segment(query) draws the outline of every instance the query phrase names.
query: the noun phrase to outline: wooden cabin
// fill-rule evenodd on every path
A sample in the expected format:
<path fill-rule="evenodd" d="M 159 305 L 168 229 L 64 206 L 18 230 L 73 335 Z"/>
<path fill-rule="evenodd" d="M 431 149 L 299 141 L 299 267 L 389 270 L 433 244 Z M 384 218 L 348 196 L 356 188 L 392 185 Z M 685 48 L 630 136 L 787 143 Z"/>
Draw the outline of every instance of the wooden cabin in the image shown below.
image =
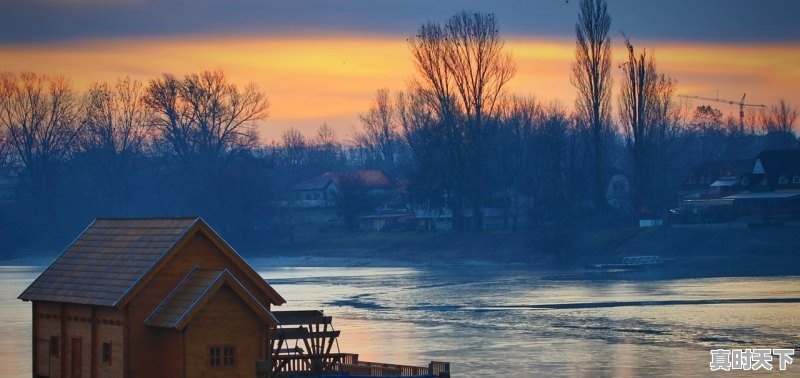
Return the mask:
<path fill-rule="evenodd" d="M 182 377 L 255 377 L 257 371 L 261 377 L 322 376 L 327 374 L 394 375 L 449 377 L 449 362 L 431 362 L 426 368 L 360 361 L 357 354 L 339 353 L 336 339 L 341 331 L 333 330 L 331 318 L 320 311 L 271 311 L 271 306 L 284 304 L 285 300 L 200 218 L 97 219 L 75 239 L 57 259 L 20 295 L 20 299 L 32 302 L 33 377 L 76 378 L 119 377 L 131 378 Z M 288 348 L 290 341 L 302 342 L 303 347 Z"/>
<path fill-rule="evenodd" d="M 20 295 L 20 299 L 32 302 L 33 326 L 33 377 L 253 377 L 256 361 L 269 359 L 269 330 L 276 327 L 277 321 L 270 311 L 272 305 L 281 305 L 285 300 L 200 218 L 175 219 L 97 219 L 75 239 L 57 259 Z"/>

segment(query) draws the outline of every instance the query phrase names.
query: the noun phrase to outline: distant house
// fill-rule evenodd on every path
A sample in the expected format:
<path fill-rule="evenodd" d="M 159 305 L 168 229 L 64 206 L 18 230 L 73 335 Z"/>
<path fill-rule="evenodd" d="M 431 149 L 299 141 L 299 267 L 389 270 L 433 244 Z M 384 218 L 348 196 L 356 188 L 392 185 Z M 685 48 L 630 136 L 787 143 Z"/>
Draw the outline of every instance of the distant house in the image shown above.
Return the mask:
<path fill-rule="evenodd" d="M 290 221 L 294 224 L 311 224 L 340 225 L 351 221 L 353 226 L 366 227 L 371 230 L 380 227 L 379 220 L 361 222 L 356 218 L 363 216 L 407 212 L 408 207 L 406 190 L 407 182 L 378 169 L 325 172 L 320 175 L 300 181 L 290 188 L 283 202 L 284 211 L 292 216 Z"/>
<path fill-rule="evenodd" d="M 339 190 L 331 172 L 327 172 L 319 176 L 304 180 L 292 186 L 289 192 L 289 200 L 292 207 L 334 207 L 336 196 Z"/>
<path fill-rule="evenodd" d="M 683 214 L 684 221 L 693 222 L 721 222 L 733 220 L 735 212 L 732 200 L 725 197 L 738 193 L 741 189 L 740 177 L 751 169 L 754 159 L 740 159 L 738 160 L 729 160 L 707 161 L 693 168 L 690 172 L 682 187 L 680 208 Z"/>
<path fill-rule="evenodd" d="M 685 199 L 718 199 L 735 193 L 739 191 L 739 180 L 742 175 L 750 171 L 754 162 L 754 159 L 740 159 L 736 160 L 728 160 L 706 161 L 693 168 L 689 173 L 682 187 L 683 194 Z"/>
<path fill-rule="evenodd" d="M 320 175 L 300 181 L 291 187 L 288 194 L 290 206 L 300 208 L 331 207 L 336 206 L 336 201 L 341 191 L 349 186 L 358 186 L 371 195 L 383 195 L 395 193 L 401 186 L 401 182 L 384 171 L 377 169 L 357 170 L 326 172 Z"/>
<path fill-rule="evenodd" d="M 20 295 L 20 299 L 32 302 L 33 320 L 33 375 L 37 377 L 252 377 L 256 360 L 268 358 L 268 330 L 276 327 L 277 322 L 270 310 L 270 306 L 285 303 L 284 299 L 199 217 L 173 219 L 97 219 Z"/>
<path fill-rule="evenodd" d="M 735 201 L 736 209 L 740 215 L 761 217 L 767 220 L 773 219 L 800 218 L 800 149 L 785 149 L 781 150 L 765 150 L 757 156 L 750 171 L 742 175 L 740 179 L 741 189 L 739 193 L 724 198 Z"/>

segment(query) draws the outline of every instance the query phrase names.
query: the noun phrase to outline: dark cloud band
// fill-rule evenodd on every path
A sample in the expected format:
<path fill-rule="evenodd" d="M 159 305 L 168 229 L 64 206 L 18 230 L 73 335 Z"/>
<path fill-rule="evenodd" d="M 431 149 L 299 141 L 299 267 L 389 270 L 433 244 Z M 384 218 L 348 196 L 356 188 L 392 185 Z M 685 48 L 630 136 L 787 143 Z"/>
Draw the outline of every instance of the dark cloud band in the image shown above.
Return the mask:
<path fill-rule="evenodd" d="M 97 38 L 243 34 L 260 35 L 345 34 L 370 35 L 395 35 L 401 38 L 413 33 L 421 21 L 442 20 L 462 9 L 477 10 L 496 13 L 500 21 L 503 34 L 572 37 L 578 0 L 501 0 L 497 1 L 415 0 L 402 1 L 374 0 L 327 1 L 323 0 L 285 1 L 275 0 L 187 1 L 112 0 L 0 0 L 0 43 L 58 42 L 66 40 Z M 629 0 L 609 0 L 614 32 L 623 31 L 637 38 L 713 42 L 800 42 L 800 23 L 795 19 L 800 10 L 800 2 L 776 0 L 676 0 L 656 2 Z"/>

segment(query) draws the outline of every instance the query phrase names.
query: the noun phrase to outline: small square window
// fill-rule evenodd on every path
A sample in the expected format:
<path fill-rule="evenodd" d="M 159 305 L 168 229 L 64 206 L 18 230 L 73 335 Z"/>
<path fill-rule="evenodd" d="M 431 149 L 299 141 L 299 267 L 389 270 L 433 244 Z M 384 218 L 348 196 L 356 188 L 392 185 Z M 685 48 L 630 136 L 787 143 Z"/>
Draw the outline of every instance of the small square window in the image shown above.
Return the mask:
<path fill-rule="evenodd" d="M 102 361 L 105 363 L 110 364 L 112 360 L 112 344 L 109 342 L 103 342 L 102 345 Z"/>
<path fill-rule="evenodd" d="M 60 351 L 60 338 L 57 336 L 51 336 L 50 339 L 50 356 L 53 357 L 59 357 Z"/>
<path fill-rule="evenodd" d="M 211 347 L 209 350 L 210 365 L 213 366 L 221 366 L 221 348 L 219 347 Z"/>
<path fill-rule="evenodd" d="M 226 347 L 224 348 L 223 349 L 223 365 L 226 366 L 231 366 L 235 365 L 235 347 Z"/>

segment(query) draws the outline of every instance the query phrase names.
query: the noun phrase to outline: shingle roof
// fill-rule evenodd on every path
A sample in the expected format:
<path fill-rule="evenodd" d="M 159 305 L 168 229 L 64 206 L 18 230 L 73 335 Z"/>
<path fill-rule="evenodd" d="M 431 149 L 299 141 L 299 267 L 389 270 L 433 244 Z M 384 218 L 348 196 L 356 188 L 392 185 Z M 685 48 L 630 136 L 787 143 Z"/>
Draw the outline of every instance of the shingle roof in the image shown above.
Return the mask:
<path fill-rule="evenodd" d="M 107 306 L 114 306 L 153 266 L 199 219 L 195 218 L 121 219 L 100 219 L 95 220 L 18 298 L 25 300 L 52 301 Z"/>
<path fill-rule="evenodd" d="M 182 329 L 196 312 L 216 293 L 223 284 L 227 285 L 264 320 L 276 326 L 277 321 L 269 311 L 265 309 L 239 281 L 226 269 L 204 269 L 196 268 L 190 271 L 187 275 L 156 309 L 151 313 L 145 321 L 146 326 Z"/>

